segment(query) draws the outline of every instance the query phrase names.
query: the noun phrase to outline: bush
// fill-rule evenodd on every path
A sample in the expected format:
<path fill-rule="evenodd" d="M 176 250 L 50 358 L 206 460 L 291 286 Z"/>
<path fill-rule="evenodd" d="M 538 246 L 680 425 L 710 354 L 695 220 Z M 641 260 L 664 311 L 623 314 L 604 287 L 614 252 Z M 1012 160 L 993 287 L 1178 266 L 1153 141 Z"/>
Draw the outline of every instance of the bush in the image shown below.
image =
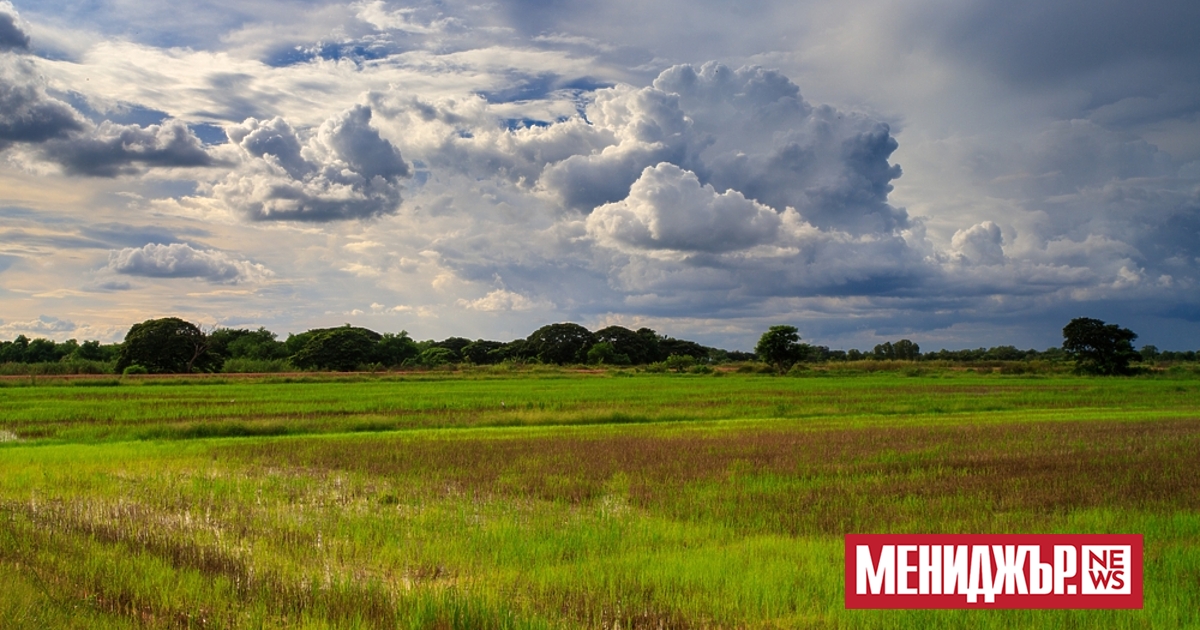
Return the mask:
<path fill-rule="evenodd" d="M 672 354 L 666 360 L 665 367 L 678 373 L 682 373 L 696 365 L 696 358 L 690 355 L 682 355 Z"/>
<path fill-rule="evenodd" d="M 122 372 L 123 375 L 144 375 L 150 373 L 145 367 L 138 364 L 133 364 L 126 367 Z"/>
<path fill-rule="evenodd" d="M 64 361 L 63 365 L 68 369 L 68 373 L 79 374 L 111 374 L 115 373 L 115 361 L 104 361 L 81 359 L 71 359 L 73 360 Z"/>
<path fill-rule="evenodd" d="M 225 361 L 221 371 L 225 373 L 275 373 L 296 371 L 295 367 L 285 359 L 267 359 L 233 358 Z"/>
<path fill-rule="evenodd" d="M 789 376 L 806 376 L 810 369 L 810 368 L 802 364 L 799 363 L 792 365 L 786 374 Z"/>

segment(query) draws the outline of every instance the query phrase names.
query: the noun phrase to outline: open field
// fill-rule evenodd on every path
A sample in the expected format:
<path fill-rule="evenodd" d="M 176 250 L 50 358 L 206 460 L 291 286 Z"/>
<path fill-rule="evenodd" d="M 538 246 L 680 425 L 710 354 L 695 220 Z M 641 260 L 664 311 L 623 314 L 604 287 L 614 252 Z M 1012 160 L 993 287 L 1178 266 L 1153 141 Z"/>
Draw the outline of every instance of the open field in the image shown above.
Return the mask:
<path fill-rule="evenodd" d="M 0 574 L 9 577 L 0 598 L 0 627 L 287 627 L 584 628 L 829 627 L 1200 627 L 1200 380 L 1185 378 L 1088 379 L 938 373 L 912 379 L 896 373 L 828 378 L 550 373 L 332 379 L 98 379 L 0 387 Z M 856 532 L 1143 533 L 1146 541 L 1146 609 L 1138 611 L 845 611 L 842 604 L 842 534 Z"/>

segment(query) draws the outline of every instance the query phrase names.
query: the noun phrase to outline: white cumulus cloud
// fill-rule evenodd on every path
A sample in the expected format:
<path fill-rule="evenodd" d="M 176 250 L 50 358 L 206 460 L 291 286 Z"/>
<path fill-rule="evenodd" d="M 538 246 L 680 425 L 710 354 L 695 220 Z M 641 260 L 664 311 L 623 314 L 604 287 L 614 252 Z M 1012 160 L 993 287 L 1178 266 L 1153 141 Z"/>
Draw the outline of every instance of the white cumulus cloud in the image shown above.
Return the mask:
<path fill-rule="evenodd" d="M 621 248 L 717 253 L 743 249 L 774 240 L 781 223 L 779 214 L 733 190 L 718 194 L 711 185 L 701 185 L 696 175 L 669 163 L 661 163 L 656 166 L 646 168 L 625 199 L 598 207 L 587 219 L 587 231 L 601 243 Z"/>
<path fill-rule="evenodd" d="M 547 304 L 533 300 L 523 295 L 503 289 L 495 289 L 483 297 L 473 300 L 460 299 L 456 302 L 461 307 L 472 310 L 489 312 L 508 311 L 528 311 L 548 306 Z"/>
<path fill-rule="evenodd" d="M 261 264 L 234 258 L 224 252 L 194 248 L 185 243 L 157 244 L 152 243 L 139 248 L 128 248 L 111 252 L 106 269 L 120 274 L 158 278 L 194 278 L 219 283 L 235 284 L 240 282 L 257 281 L 273 276 L 273 272 Z"/>
<path fill-rule="evenodd" d="M 259 221 L 284 220 L 318 222 L 369 218 L 396 212 L 401 202 L 402 180 L 410 176 L 411 169 L 394 146 L 369 124 L 373 113 L 368 106 L 358 105 L 328 119 L 307 142 L 302 142 L 299 133 L 281 117 L 265 121 L 250 119 L 226 132 L 242 154 L 244 164 L 212 188 L 214 196 L 250 220 Z"/>

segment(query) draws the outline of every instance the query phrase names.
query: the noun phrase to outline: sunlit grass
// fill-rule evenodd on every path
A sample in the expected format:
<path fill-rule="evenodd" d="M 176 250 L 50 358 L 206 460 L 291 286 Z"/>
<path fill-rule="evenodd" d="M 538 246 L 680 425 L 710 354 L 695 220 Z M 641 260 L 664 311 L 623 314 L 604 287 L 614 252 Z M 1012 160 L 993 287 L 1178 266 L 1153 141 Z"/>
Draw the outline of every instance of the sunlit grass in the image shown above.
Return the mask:
<path fill-rule="evenodd" d="M 0 428 L 20 437 L 0 444 L 0 572 L 11 576 L 0 596 L 0 627 L 506 628 L 923 627 L 1194 627 L 1200 624 L 1200 390 L 1192 380 L 1003 379 L 967 375 L 929 381 L 885 375 L 844 379 L 657 376 L 317 382 L 93 387 L 56 386 L 0 390 Z M 1146 607 L 1138 611 L 846 611 L 842 602 L 842 534 L 854 532 L 1144 533 L 1146 540 Z M 256 435 L 227 427 L 285 426 L 304 408 L 314 416 L 304 435 Z"/>

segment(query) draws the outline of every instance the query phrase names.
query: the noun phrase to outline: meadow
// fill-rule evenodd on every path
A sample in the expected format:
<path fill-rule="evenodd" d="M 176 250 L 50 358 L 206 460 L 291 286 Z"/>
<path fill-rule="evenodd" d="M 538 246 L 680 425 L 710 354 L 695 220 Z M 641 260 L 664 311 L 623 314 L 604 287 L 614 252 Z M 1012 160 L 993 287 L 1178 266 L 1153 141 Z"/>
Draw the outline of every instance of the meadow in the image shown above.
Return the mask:
<path fill-rule="evenodd" d="M 11 628 L 977 628 L 1200 628 L 1200 380 L 1190 373 L 1117 379 L 940 371 L 833 374 L 809 377 L 550 371 L 278 377 L 20 379 L 0 382 L 0 627 Z M 843 605 L 842 535 L 862 532 L 1142 533 L 1145 537 L 1145 608 L 1120 611 L 847 611 Z"/>

